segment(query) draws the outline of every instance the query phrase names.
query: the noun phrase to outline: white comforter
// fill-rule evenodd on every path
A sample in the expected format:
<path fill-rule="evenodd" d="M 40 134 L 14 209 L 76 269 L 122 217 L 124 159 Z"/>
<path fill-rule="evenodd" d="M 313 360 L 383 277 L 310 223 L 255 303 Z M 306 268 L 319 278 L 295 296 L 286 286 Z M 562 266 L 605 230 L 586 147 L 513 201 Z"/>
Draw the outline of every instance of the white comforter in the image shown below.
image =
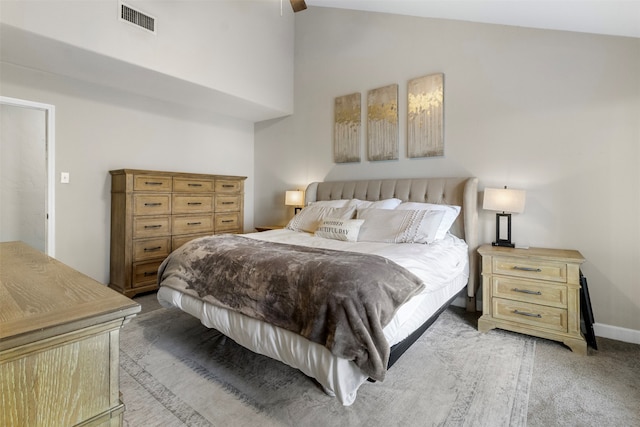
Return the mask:
<path fill-rule="evenodd" d="M 374 254 L 383 256 L 410 270 L 424 281 L 425 289 L 402 306 L 391 321 L 384 329 L 385 336 L 391 345 L 400 342 L 416 329 L 466 285 L 468 277 L 468 255 L 466 242 L 450 234 L 444 239 L 428 245 L 420 244 L 395 244 L 363 242 L 346 242 L 322 238 L 309 234 L 284 229 L 243 235 L 252 238 L 276 242 Z M 357 389 L 368 379 L 353 362 L 333 356 L 324 346 L 309 341 L 294 333 L 204 302 L 191 293 L 185 293 L 163 286 L 158 293 L 159 302 L 166 307 L 177 307 L 200 319 L 204 325 L 218 330 L 240 344 L 256 352 L 274 358 L 298 369 L 317 380 L 328 394 L 336 396 L 343 405 L 350 405 L 355 401 Z"/>

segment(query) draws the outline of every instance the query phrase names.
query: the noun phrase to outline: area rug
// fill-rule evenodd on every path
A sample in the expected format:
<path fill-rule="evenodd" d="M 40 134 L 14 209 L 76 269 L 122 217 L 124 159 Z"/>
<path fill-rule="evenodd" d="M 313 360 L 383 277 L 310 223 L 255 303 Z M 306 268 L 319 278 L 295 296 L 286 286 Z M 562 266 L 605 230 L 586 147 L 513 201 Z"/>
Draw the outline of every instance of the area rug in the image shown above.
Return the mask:
<path fill-rule="evenodd" d="M 351 407 L 344 407 L 336 399 L 326 395 L 316 383 L 296 369 L 245 349 L 216 331 L 202 326 L 197 319 L 176 309 L 162 308 L 137 317 L 123 328 L 121 335 L 121 389 L 126 407 L 124 424 L 131 427 L 164 426 L 355 426 L 525 426 L 536 341 L 526 336 L 497 330 L 481 334 L 462 312 L 449 308 L 396 363 L 388 372 L 384 382 L 366 383 L 359 390 L 357 399 Z"/>

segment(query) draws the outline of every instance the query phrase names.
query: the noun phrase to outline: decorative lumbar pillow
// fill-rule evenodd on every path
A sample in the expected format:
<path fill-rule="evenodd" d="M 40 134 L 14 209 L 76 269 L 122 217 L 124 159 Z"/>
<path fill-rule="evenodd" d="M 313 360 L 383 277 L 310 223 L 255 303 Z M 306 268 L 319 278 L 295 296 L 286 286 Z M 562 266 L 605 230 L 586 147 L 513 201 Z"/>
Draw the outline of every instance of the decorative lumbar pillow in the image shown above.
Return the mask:
<path fill-rule="evenodd" d="M 442 211 L 445 213 L 436 235 L 436 240 L 443 239 L 453 224 L 460 213 L 461 207 L 454 205 L 444 205 L 430 203 L 410 202 L 403 202 L 395 208 L 398 210 L 429 210 Z"/>
<path fill-rule="evenodd" d="M 365 220 L 358 219 L 324 218 L 315 232 L 315 236 L 319 237 L 337 240 L 348 241 L 354 242 L 358 240 L 359 231 Z"/>
<path fill-rule="evenodd" d="M 316 231 L 321 221 L 325 218 L 351 219 L 355 212 L 355 206 L 338 208 L 310 205 L 303 209 L 291 219 L 286 228 L 295 231 L 302 231 L 312 233 Z"/>
<path fill-rule="evenodd" d="M 392 198 L 376 201 L 365 201 L 357 199 L 353 199 L 349 201 L 349 206 L 355 205 L 357 209 L 373 208 L 380 209 L 394 209 L 402 203 L 401 199 Z"/>
<path fill-rule="evenodd" d="M 441 222 L 445 214 L 443 211 L 427 210 L 393 210 L 371 209 L 357 210 L 357 218 L 366 220 L 360 230 L 358 241 L 363 241 L 393 243 L 430 243 L 436 240 L 436 233 Z"/>

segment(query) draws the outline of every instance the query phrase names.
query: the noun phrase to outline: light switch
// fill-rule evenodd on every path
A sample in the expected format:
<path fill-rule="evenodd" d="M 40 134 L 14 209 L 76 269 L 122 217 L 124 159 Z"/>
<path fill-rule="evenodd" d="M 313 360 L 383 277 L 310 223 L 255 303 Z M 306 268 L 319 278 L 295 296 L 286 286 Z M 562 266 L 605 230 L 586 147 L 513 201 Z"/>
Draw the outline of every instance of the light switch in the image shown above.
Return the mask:
<path fill-rule="evenodd" d="M 70 174 L 67 172 L 61 172 L 61 183 L 65 184 L 70 182 Z"/>

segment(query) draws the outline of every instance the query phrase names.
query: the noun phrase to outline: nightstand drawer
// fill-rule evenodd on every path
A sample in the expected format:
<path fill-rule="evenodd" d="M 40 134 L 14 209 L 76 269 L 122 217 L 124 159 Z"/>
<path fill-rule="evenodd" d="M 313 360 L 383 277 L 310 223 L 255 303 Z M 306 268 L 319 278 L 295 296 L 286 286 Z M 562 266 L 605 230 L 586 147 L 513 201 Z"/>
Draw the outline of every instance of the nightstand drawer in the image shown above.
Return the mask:
<path fill-rule="evenodd" d="M 492 282 L 492 295 L 496 297 L 562 308 L 567 308 L 567 290 L 566 286 L 549 283 L 521 280 L 505 277 L 495 276 L 491 278 Z"/>
<path fill-rule="evenodd" d="M 524 324 L 537 328 L 542 328 L 559 332 L 567 332 L 567 310 L 522 302 L 515 301 L 498 298 L 492 298 L 493 310 L 493 317 L 499 319 L 517 323 Z"/>
<path fill-rule="evenodd" d="M 172 202 L 172 213 L 175 214 L 201 213 L 213 211 L 213 195 L 182 195 L 174 194 Z"/>
<path fill-rule="evenodd" d="M 542 280 L 566 283 L 567 271 L 566 263 L 532 259 L 532 260 L 514 257 L 493 257 L 492 269 L 492 273 L 527 278 L 531 278 L 537 280 Z"/>
<path fill-rule="evenodd" d="M 171 224 L 169 216 L 141 216 L 133 218 L 133 238 L 135 239 L 149 237 L 165 236 L 171 234 L 170 224 Z"/>

